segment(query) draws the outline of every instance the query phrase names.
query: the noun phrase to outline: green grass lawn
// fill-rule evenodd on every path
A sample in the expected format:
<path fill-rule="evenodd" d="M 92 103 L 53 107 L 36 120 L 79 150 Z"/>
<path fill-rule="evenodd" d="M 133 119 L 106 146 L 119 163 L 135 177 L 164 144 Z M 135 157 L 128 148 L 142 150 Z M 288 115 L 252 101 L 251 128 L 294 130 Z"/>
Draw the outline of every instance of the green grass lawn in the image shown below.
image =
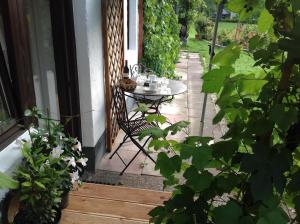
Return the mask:
<path fill-rule="evenodd" d="M 205 71 L 207 71 L 208 67 L 209 59 L 208 46 L 209 42 L 205 40 L 196 40 L 195 37 L 195 32 L 196 34 L 194 27 L 190 27 L 192 28 L 189 31 L 189 36 L 187 46 L 183 47 L 182 48 L 182 49 L 195 53 L 199 53 L 201 57 L 205 67 Z M 236 71 L 236 73 L 249 72 L 255 72 L 257 69 L 253 67 L 254 61 L 246 52 L 242 52 L 241 56 L 237 61 L 234 66 Z M 234 30 L 236 27 L 236 23 L 221 22 L 219 25 L 219 32 L 222 30 Z M 214 51 L 217 53 L 222 49 L 218 48 Z"/>

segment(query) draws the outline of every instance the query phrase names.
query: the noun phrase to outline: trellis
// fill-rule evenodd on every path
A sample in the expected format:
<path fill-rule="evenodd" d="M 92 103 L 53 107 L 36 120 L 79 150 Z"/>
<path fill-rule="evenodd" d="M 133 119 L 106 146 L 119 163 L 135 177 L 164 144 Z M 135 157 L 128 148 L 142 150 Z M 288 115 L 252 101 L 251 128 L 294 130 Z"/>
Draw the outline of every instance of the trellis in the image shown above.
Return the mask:
<path fill-rule="evenodd" d="M 113 87 L 117 85 L 122 76 L 123 65 L 124 57 L 124 34 L 123 25 L 124 21 L 123 8 L 123 0 L 102 0 L 103 30 L 104 46 L 105 68 L 105 77 L 106 111 L 106 123 L 107 147 L 108 151 L 111 151 L 113 143 L 118 133 L 119 129 L 117 122 L 117 113 L 116 109 L 113 105 L 113 92 L 112 94 Z"/>

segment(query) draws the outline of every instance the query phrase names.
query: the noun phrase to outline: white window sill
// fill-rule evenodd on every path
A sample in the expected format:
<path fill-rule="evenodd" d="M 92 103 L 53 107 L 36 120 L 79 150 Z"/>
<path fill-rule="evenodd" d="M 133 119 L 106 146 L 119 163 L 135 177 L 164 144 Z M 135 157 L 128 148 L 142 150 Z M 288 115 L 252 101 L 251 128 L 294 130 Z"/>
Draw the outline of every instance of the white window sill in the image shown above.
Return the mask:
<path fill-rule="evenodd" d="M 22 153 L 18 145 L 14 141 L 10 144 L 0 152 L 0 171 L 12 177 L 17 166 L 21 163 L 22 159 Z M 16 139 L 23 139 L 27 140 L 30 138 L 29 135 L 28 130 Z M 0 189 L 0 202 L 5 196 L 5 195 L 8 191 L 8 189 Z"/>

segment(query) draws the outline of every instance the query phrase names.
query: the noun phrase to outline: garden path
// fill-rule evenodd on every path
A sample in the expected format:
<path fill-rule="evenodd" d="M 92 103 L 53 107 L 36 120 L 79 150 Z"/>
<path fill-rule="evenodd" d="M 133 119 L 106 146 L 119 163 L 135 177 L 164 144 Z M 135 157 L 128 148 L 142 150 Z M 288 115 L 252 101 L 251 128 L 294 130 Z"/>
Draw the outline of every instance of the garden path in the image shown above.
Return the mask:
<path fill-rule="evenodd" d="M 176 73 L 181 76 L 183 81 L 189 87 L 186 93 L 176 96 L 174 100 L 170 103 L 166 103 L 162 105 L 160 110 L 162 114 L 168 118 L 172 123 L 177 121 L 184 120 L 190 121 L 190 125 L 188 131 L 190 135 L 200 135 L 200 122 L 202 106 L 204 97 L 204 93 L 201 93 L 202 82 L 201 77 L 203 70 L 198 53 L 181 52 L 180 55 L 179 61 L 176 65 Z M 121 185 L 159 190 L 163 190 L 163 180 L 158 171 L 155 171 L 153 162 L 148 159 L 144 154 L 140 153 L 134 161 L 128 168 L 122 176 L 119 176 L 119 172 L 125 167 L 117 155 L 110 159 L 108 157 L 112 154 L 107 152 L 104 157 L 97 162 L 97 169 L 95 174 L 90 174 L 85 177 L 87 181 L 117 185 Z M 211 96 L 208 97 L 204 128 L 204 136 L 209 136 L 217 139 L 222 136 L 222 130 L 220 126 L 212 124 L 212 120 L 216 113 L 216 108 Z M 130 160 L 138 149 L 130 142 L 123 144 L 120 154 L 126 162 Z M 123 138 L 124 134 L 121 130 L 114 145 L 114 150 L 118 145 Z M 183 140 L 186 134 L 184 132 L 171 137 L 177 140 Z M 152 157 L 156 158 L 158 153 L 152 153 Z"/>

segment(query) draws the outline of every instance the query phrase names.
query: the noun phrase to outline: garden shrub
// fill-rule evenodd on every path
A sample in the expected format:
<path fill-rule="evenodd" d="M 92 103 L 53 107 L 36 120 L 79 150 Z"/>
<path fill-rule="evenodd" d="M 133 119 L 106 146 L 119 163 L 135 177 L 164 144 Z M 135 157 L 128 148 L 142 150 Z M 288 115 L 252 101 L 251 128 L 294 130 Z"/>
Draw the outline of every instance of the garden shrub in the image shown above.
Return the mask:
<path fill-rule="evenodd" d="M 212 22 L 210 19 L 203 15 L 200 15 L 195 22 L 195 24 L 194 24 L 196 32 L 202 36 L 200 37 L 206 38 L 206 36 L 207 30 L 211 28 L 213 23 Z"/>
<path fill-rule="evenodd" d="M 143 29 L 144 33 L 143 42 L 143 54 L 142 63 L 153 70 L 161 76 L 164 76 L 168 78 L 177 78 L 175 75 L 175 63 L 177 62 L 179 53 L 180 46 L 179 35 L 179 27 L 178 20 L 170 0 L 161 1 L 159 0 L 149 0 L 144 2 L 144 24 Z"/>
<path fill-rule="evenodd" d="M 218 35 L 218 44 L 223 45 L 221 46 L 226 46 L 230 44 L 234 41 L 234 37 L 232 32 L 230 31 L 226 31 L 225 30 L 221 31 Z"/>

